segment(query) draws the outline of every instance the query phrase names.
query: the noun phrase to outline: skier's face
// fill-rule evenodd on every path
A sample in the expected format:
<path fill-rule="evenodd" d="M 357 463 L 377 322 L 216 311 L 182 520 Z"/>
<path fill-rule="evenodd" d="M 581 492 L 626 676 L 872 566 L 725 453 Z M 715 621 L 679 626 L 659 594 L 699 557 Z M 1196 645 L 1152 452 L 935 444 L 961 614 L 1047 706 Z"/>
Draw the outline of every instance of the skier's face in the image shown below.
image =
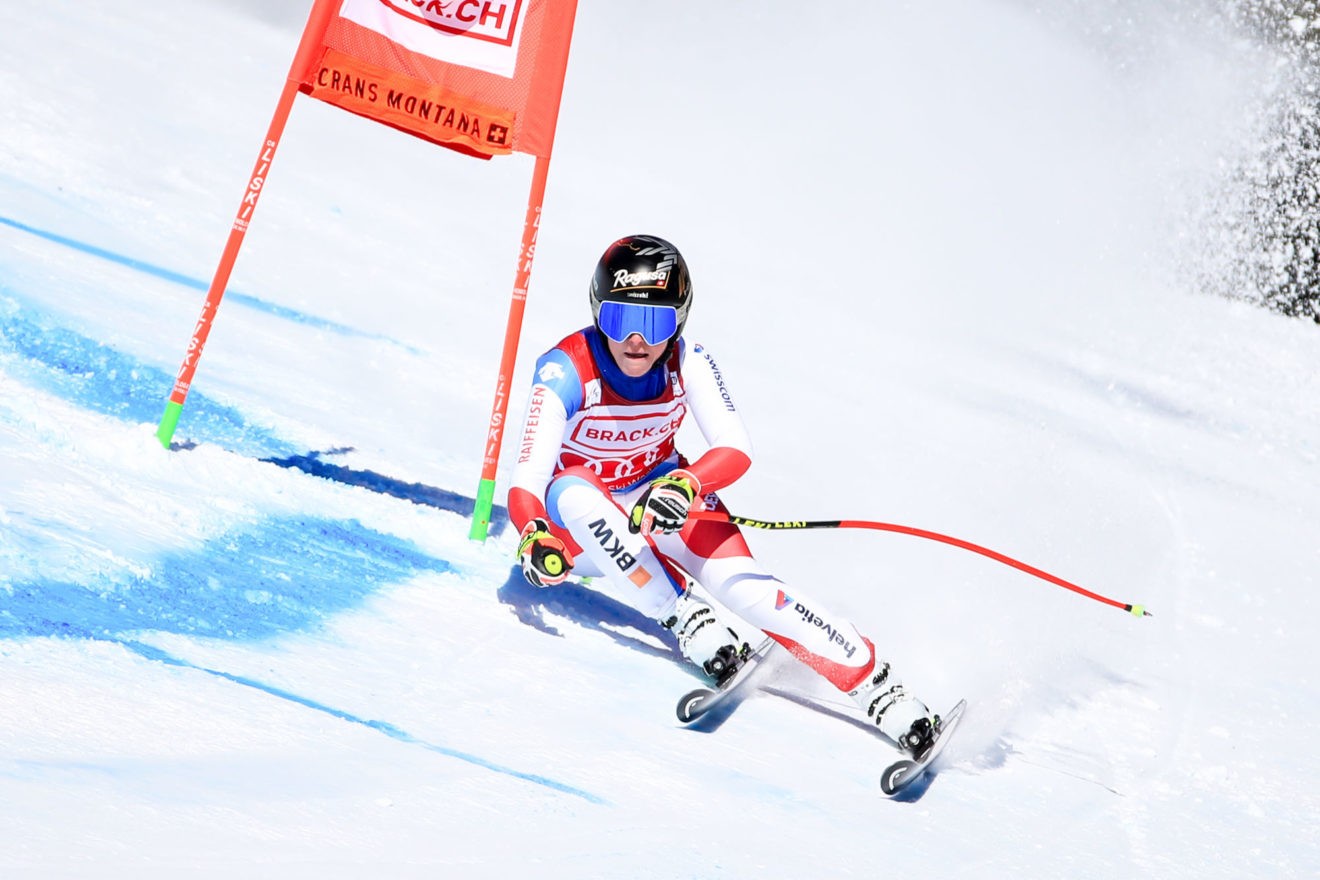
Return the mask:
<path fill-rule="evenodd" d="M 653 345 L 648 345 L 639 333 L 634 333 L 621 343 L 606 337 L 607 347 L 616 364 L 628 377 L 640 377 L 652 368 L 665 351 L 668 341 Z"/>

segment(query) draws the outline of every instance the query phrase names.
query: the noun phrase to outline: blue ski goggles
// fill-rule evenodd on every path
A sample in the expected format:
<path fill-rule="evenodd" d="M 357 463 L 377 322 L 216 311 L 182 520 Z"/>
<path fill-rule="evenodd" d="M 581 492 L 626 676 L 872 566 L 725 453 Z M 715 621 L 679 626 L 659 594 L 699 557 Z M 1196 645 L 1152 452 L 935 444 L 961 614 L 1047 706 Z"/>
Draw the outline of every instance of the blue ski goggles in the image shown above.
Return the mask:
<path fill-rule="evenodd" d="M 647 345 L 657 345 L 671 339 L 678 330 L 678 315 L 675 307 L 632 303 L 607 301 L 600 304 L 597 322 L 602 332 L 613 341 L 623 343 L 634 333 L 640 334 Z"/>

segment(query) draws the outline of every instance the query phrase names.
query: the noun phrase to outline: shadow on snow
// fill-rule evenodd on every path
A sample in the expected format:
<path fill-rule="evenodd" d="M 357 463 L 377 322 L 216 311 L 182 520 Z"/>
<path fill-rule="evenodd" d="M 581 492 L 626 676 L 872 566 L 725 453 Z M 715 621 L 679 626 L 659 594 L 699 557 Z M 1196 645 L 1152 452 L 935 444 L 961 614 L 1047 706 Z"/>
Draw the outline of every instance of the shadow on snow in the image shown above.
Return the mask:
<path fill-rule="evenodd" d="M 519 567 L 514 565 L 497 594 L 500 601 L 511 608 L 520 622 L 551 636 L 562 637 L 562 633 L 547 617 L 557 618 L 605 635 L 621 646 L 654 656 L 671 659 L 698 675 L 697 670 L 682 657 L 673 638 L 654 621 L 621 602 L 586 585 L 570 581 L 552 588 L 541 588 L 530 585 L 524 578 Z M 663 640 L 664 647 L 657 645 L 655 639 Z"/>
<path fill-rule="evenodd" d="M 452 491 L 415 482 L 407 482 L 369 470 L 357 470 L 324 461 L 321 457 L 350 452 L 352 448 L 339 448 L 323 452 L 313 451 L 306 454 L 263 458 L 262 461 L 348 485 L 365 488 L 371 491 L 403 499 L 418 504 L 470 516 L 474 511 L 475 499 Z M 500 535 L 508 521 L 507 508 L 496 505 L 491 510 L 488 532 L 491 537 Z"/>

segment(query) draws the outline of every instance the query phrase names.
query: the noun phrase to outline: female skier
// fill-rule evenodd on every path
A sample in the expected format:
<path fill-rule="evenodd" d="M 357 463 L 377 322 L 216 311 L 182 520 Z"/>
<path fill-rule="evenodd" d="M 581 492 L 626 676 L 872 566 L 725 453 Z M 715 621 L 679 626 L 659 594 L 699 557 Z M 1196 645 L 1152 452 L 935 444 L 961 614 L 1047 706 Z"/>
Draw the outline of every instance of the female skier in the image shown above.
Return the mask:
<path fill-rule="evenodd" d="M 845 619 L 767 573 L 753 557 L 738 527 L 728 522 L 687 519 L 694 502 L 709 510 L 725 510 L 715 493 L 741 477 L 751 464 L 749 437 L 714 358 L 701 344 L 688 345 L 682 336 L 693 298 L 688 266 L 674 245 L 655 236 L 634 235 L 612 243 L 600 259 L 589 285 L 593 324 L 566 337 L 537 361 L 508 501 L 511 520 L 521 531 L 518 553 L 523 575 L 535 586 L 561 584 L 571 573 L 606 580 L 617 598 L 674 632 L 682 654 L 718 682 L 736 669 L 748 645 L 738 634 L 743 621 L 759 629 L 854 700 L 884 734 L 920 759 L 932 744 L 939 722 L 922 702 L 906 692 L 887 662 L 877 662 L 873 644 Z M 675 450 L 676 431 L 690 413 L 709 447 L 691 463 Z M 691 592 L 689 577 L 742 621 L 722 621 L 713 607 Z"/>

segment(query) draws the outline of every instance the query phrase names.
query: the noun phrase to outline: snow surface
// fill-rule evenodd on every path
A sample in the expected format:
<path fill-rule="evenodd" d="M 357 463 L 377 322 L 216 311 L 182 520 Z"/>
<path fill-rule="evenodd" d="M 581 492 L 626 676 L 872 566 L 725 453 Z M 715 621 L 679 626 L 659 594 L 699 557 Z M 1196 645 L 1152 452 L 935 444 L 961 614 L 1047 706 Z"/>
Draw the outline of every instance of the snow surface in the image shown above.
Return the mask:
<path fill-rule="evenodd" d="M 1189 14 L 1190 3 L 1035 4 L 990 0 L 925 3 L 582 3 L 514 392 L 518 413 L 533 356 L 586 321 L 585 283 L 597 254 L 618 234 L 655 231 L 679 243 L 693 267 L 698 301 L 688 334 L 715 351 L 758 444 L 756 466 L 724 496 L 736 513 L 771 519 L 869 518 L 927 528 L 979 543 L 1156 614 L 1141 621 L 971 553 L 901 535 L 833 531 L 751 534 L 755 551 L 781 576 L 851 615 L 933 707 L 968 697 L 969 715 L 934 782 L 903 803 L 877 797 L 882 745 L 858 727 L 774 694 L 757 694 L 712 734 L 679 729 L 672 704 L 695 680 L 653 626 L 580 586 L 536 593 L 511 571 L 509 529 L 480 545 L 466 538 L 530 172 L 525 156 L 478 164 L 305 98 L 297 104 L 170 453 L 152 434 L 293 53 L 307 2 L 7 3 L 0 10 L 0 877 L 291 878 L 1315 877 L 1320 871 L 1316 572 L 1320 564 L 1320 341 L 1315 327 L 1186 290 L 1176 271 L 1198 240 L 1182 219 L 1241 140 L 1268 78 L 1268 61 Z M 779 668 L 773 688 L 829 696 L 801 669 Z"/>

